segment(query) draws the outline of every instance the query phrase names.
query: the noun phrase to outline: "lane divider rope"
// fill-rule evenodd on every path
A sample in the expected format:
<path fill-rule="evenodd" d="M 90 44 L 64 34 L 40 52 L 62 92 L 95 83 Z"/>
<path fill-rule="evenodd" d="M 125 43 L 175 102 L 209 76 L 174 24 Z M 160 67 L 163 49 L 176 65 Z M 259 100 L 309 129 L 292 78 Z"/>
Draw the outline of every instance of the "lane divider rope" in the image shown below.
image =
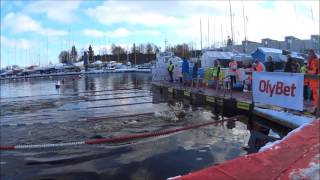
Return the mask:
<path fill-rule="evenodd" d="M 9 97 L 5 97 L 0 99 L 13 99 L 26 98 L 35 97 L 46 96 L 61 95 L 68 96 L 82 94 L 89 93 L 102 92 L 111 91 L 115 91 L 132 90 L 146 90 L 142 88 L 138 88 L 130 87 L 128 88 L 111 89 L 97 90 L 82 91 L 73 93 L 61 93 L 49 94 L 43 95 L 45 94 L 37 95 L 25 96 Z"/>
<path fill-rule="evenodd" d="M 216 120 L 210 121 L 203 123 L 174 129 L 170 130 L 157 131 L 153 132 L 124 135 L 116 137 L 112 137 L 97 139 L 88 140 L 75 142 L 69 142 L 63 143 L 49 144 L 51 143 L 46 144 L 26 145 L 2 146 L 0 146 L 0 151 L 20 150 L 33 149 L 43 149 L 59 147 L 73 146 L 82 145 L 90 145 L 101 144 L 112 143 L 123 142 L 136 139 L 140 139 L 152 137 L 161 136 L 188 130 L 194 129 L 215 124 L 217 124 L 228 121 L 237 121 L 238 116 L 237 116 L 222 120 Z"/>
<path fill-rule="evenodd" d="M 131 117 L 136 116 L 147 115 L 151 115 L 155 113 L 153 112 L 148 112 L 144 113 L 137 113 L 127 114 L 116 116 L 102 116 L 94 117 L 80 118 L 76 120 L 68 121 L 49 121 L 33 122 L 15 123 L 5 124 L 1 124 L 0 122 L 0 127 L 3 126 L 3 127 L 18 126 L 22 126 L 39 125 L 48 124 L 59 123 L 63 123 L 78 122 L 89 121 L 106 120 L 113 118 L 113 119 L 118 118 Z"/>
<path fill-rule="evenodd" d="M 144 93 L 149 94 L 150 91 L 148 90 L 139 90 L 137 91 L 131 91 L 111 93 L 103 94 L 95 94 L 80 96 L 76 96 L 79 98 L 93 97 L 102 96 L 120 95 L 123 94 L 139 94 L 137 93 L 141 94 Z M 2 101 L 2 104 L 9 104 L 18 103 L 23 101 L 27 101 L 23 99 L 21 100 L 6 101 Z M 67 102 L 78 102 L 76 101 L 81 100 L 83 99 L 79 99 L 71 100 L 75 97 L 61 97 L 67 99 L 68 99 Z M 28 100 L 28 102 L 32 102 L 39 101 L 39 99 L 38 100 Z M 41 100 L 49 100 L 47 99 L 40 99 Z M 70 101 L 68 100 L 70 99 Z"/>

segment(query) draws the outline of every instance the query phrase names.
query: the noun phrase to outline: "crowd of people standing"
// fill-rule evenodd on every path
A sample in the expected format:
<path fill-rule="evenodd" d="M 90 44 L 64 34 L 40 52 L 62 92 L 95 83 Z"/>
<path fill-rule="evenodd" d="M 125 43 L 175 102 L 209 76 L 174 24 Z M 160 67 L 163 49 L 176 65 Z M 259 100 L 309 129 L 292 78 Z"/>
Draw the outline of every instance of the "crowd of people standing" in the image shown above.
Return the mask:
<path fill-rule="evenodd" d="M 303 62 L 301 64 L 290 55 L 287 55 L 287 60 L 283 68 L 283 72 L 290 73 L 303 73 L 313 75 L 319 75 L 319 60 L 312 49 L 309 54 L 308 60 Z M 219 85 L 222 83 L 218 81 L 224 81 L 225 77 L 221 77 L 221 75 L 225 76 L 226 75 L 229 79 L 230 89 L 234 88 L 237 81 L 237 72 L 239 68 L 237 61 L 233 60 L 229 61 L 227 75 L 222 71 L 219 61 L 215 60 L 212 68 L 212 72 L 211 76 L 215 86 L 217 90 Z M 243 85 L 247 87 L 246 90 L 251 90 L 252 78 L 252 71 L 261 72 L 276 72 L 276 65 L 272 57 L 268 55 L 266 63 L 256 60 L 252 63 L 251 62 L 246 70 L 248 73 L 247 79 L 243 80 Z M 309 99 L 312 97 L 314 103 L 314 107 L 318 109 L 318 90 L 319 88 L 318 83 L 318 79 L 311 79 L 305 78 L 304 87 L 304 98 Z M 182 74 L 182 80 L 183 85 L 188 85 L 189 64 L 188 60 L 184 57 L 182 64 L 181 72 Z M 199 63 L 194 63 L 191 76 L 193 80 L 198 77 L 198 70 L 200 67 Z M 170 78 L 170 82 L 174 83 L 173 82 L 173 73 L 174 65 L 170 61 L 168 67 L 168 71 Z"/>

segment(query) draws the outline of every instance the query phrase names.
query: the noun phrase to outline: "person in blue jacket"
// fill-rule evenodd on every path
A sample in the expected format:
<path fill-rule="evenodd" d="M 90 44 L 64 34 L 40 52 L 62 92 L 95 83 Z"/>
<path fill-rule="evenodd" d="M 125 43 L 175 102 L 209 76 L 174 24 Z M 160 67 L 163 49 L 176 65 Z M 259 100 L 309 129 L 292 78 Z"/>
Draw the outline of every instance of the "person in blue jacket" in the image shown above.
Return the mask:
<path fill-rule="evenodd" d="M 183 59 L 182 68 L 183 81 L 183 85 L 185 85 L 187 81 L 189 70 L 189 64 L 186 58 Z"/>

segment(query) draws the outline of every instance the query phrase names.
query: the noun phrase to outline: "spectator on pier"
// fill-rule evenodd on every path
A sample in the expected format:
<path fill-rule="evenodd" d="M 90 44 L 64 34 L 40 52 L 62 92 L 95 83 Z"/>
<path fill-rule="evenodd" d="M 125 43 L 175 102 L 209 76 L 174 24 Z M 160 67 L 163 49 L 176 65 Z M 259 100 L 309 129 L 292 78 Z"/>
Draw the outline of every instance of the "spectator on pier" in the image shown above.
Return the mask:
<path fill-rule="evenodd" d="M 303 62 L 305 63 L 300 67 L 300 73 L 305 73 L 303 74 L 307 73 L 307 69 L 308 71 L 307 66 L 307 62 Z"/>
<path fill-rule="evenodd" d="M 192 70 L 192 86 L 193 88 L 193 83 L 196 83 L 196 87 L 198 87 L 199 79 L 198 80 L 198 75 L 199 63 L 197 62 L 195 62 Z"/>
<path fill-rule="evenodd" d="M 192 78 L 197 78 L 198 74 L 198 62 L 194 63 L 193 69 L 192 73 L 193 72 L 192 74 Z"/>
<path fill-rule="evenodd" d="M 309 55 L 308 64 L 308 74 L 313 75 L 320 75 L 319 62 L 320 61 L 317 57 L 314 51 L 315 50 L 311 50 Z M 310 84 L 310 87 L 312 92 L 313 102 L 314 100 L 315 113 L 317 112 L 318 104 L 318 96 L 319 96 L 318 92 L 320 87 L 319 87 L 318 83 L 319 79 L 311 79 L 309 80 Z"/>
<path fill-rule="evenodd" d="M 310 83 L 308 78 L 304 78 L 304 100 L 311 100 L 311 90 L 309 86 L 310 86 Z M 307 68 L 308 66 L 307 62 L 303 62 L 305 63 L 301 66 L 300 71 L 302 73 L 306 74 L 308 70 Z"/>
<path fill-rule="evenodd" d="M 266 66 L 266 72 L 274 72 L 274 69 L 275 65 L 273 61 L 271 56 L 268 56 Z"/>
<path fill-rule="evenodd" d="M 253 67 L 254 71 L 260 72 L 264 72 L 265 71 L 265 67 L 264 64 L 257 60 L 256 60 L 254 64 L 253 62 Z"/>
<path fill-rule="evenodd" d="M 236 85 L 236 79 L 237 69 L 238 67 L 236 66 L 238 66 L 236 61 L 235 60 L 231 60 L 229 64 L 229 75 L 231 84 L 229 85 L 231 85 L 231 89 L 233 89 L 234 85 L 235 83 Z"/>
<path fill-rule="evenodd" d="M 252 87 L 252 73 L 254 70 L 254 66 L 256 66 L 255 63 L 250 63 L 246 69 L 247 78 L 245 79 L 243 83 L 244 85 L 244 90 L 242 91 L 246 92 L 251 91 Z"/>
<path fill-rule="evenodd" d="M 292 69 L 294 73 L 300 73 L 300 65 L 298 61 L 297 60 L 293 60 L 293 65 Z"/>
<path fill-rule="evenodd" d="M 294 72 L 293 68 L 294 64 L 293 59 L 289 54 L 287 57 L 287 61 L 285 65 L 284 72 L 294 73 L 292 72 Z"/>
<path fill-rule="evenodd" d="M 215 60 L 214 63 L 214 65 L 212 73 L 213 78 L 216 89 L 218 89 L 219 83 L 220 73 L 221 69 L 220 64 L 218 60 Z"/>
<path fill-rule="evenodd" d="M 170 78 L 170 82 L 173 83 L 173 76 L 174 64 L 173 66 L 172 61 L 170 61 L 168 66 L 168 70 Z"/>
<path fill-rule="evenodd" d="M 183 85 L 186 85 L 189 71 L 189 64 L 186 58 L 183 59 L 182 68 L 183 81 Z"/>

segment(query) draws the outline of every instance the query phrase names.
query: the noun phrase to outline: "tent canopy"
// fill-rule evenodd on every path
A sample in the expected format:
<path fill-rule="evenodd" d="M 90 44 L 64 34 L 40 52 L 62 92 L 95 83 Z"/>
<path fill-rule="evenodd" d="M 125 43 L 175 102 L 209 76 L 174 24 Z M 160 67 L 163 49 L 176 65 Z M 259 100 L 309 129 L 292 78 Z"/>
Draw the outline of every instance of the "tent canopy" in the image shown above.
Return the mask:
<path fill-rule="evenodd" d="M 253 59 L 258 60 L 261 62 L 265 62 L 267 60 L 268 56 L 271 56 L 273 60 L 273 61 L 278 62 L 286 61 L 287 60 L 287 56 L 288 55 L 284 54 L 283 50 L 277 49 L 272 48 L 258 47 L 256 51 L 254 51 L 251 55 Z M 304 57 L 298 53 L 296 52 L 289 52 L 286 54 L 290 54 L 292 58 L 300 60 L 304 60 Z"/>
<path fill-rule="evenodd" d="M 234 55 L 234 53 L 233 52 L 229 52 L 213 51 L 205 51 L 202 56 L 201 59 L 201 65 L 205 68 L 212 67 L 214 63 L 215 60 L 231 60 Z"/>
<path fill-rule="evenodd" d="M 203 56 L 205 56 L 209 58 L 212 58 L 213 60 L 220 59 L 224 59 L 229 60 L 233 58 L 231 57 L 235 54 L 233 52 L 229 52 L 213 51 L 208 51 L 204 52 Z"/>
<path fill-rule="evenodd" d="M 266 61 L 268 56 L 271 56 L 274 61 L 282 61 L 281 57 L 282 53 L 282 50 L 278 49 L 270 48 L 258 47 L 256 51 L 254 51 L 251 55 L 253 59 L 258 60 L 261 62 L 265 62 Z"/>

